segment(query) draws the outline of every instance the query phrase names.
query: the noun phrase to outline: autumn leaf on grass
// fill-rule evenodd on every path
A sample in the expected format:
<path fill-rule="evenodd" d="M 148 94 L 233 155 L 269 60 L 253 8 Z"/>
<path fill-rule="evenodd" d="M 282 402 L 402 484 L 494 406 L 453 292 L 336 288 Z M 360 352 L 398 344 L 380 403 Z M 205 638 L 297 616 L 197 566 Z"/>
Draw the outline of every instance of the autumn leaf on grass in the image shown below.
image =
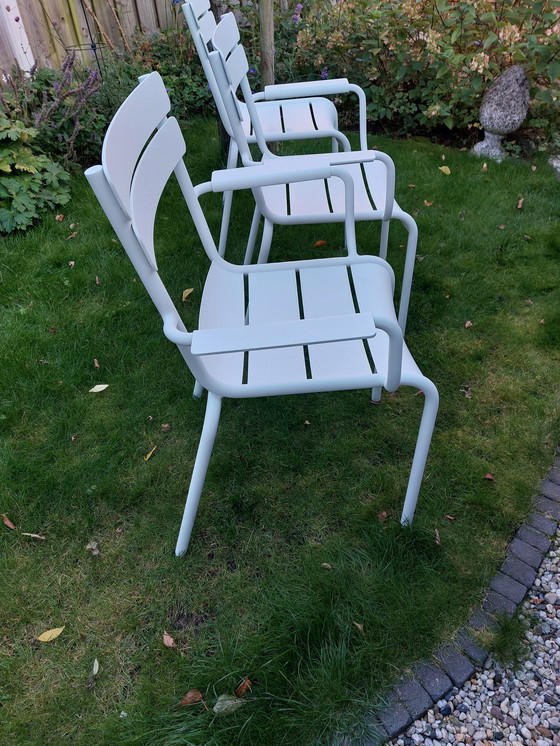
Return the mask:
<path fill-rule="evenodd" d="M 104 391 L 108 386 L 108 384 L 98 384 L 89 390 L 89 393 L 98 393 Z"/>
<path fill-rule="evenodd" d="M 198 689 L 194 689 L 188 691 L 179 702 L 179 706 L 186 706 L 198 703 L 202 703 L 206 707 L 203 700 L 202 693 Z"/>
<path fill-rule="evenodd" d="M 472 327 L 473 324 L 472 321 L 468 320 L 464 323 L 465 328 L 469 328 Z"/>
<path fill-rule="evenodd" d="M 517 204 L 517 209 L 522 209 L 524 203 L 524 199 L 523 196 L 520 196 L 520 197 Z"/>
<path fill-rule="evenodd" d="M 502 224 L 497 227 L 501 230 L 504 230 L 506 226 L 504 225 L 506 224 Z"/>
<path fill-rule="evenodd" d="M 157 448 L 157 446 L 154 446 L 149 453 L 147 453 L 144 457 L 144 461 L 148 461 L 152 456 Z"/>
<path fill-rule="evenodd" d="M 423 205 L 428 207 L 433 205 L 434 203 L 434 201 L 432 201 L 424 200 L 424 201 Z"/>
<path fill-rule="evenodd" d="M 92 674 L 95 678 L 99 672 L 99 668 L 100 668 L 98 659 L 96 658 L 94 661 L 92 669 Z"/>
<path fill-rule="evenodd" d="M 447 166 L 442 166 L 437 168 L 444 174 L 447 175 L 450 175 L 451 171 L 449 167 Z"/>
<path fill-rule="evenodd" d="M 319 247 L 323 246 L 327 244 L 327 241 L 323 240 L 319 240 L 314 243 L 314 247 Z"/>
<path fill-rule="evenodd" d="M 89 541 L 87 545 L 86 546 L 86 551 L 90 551 L 91 552 L 93 556 L 98 556 L 100 552 L 99 553 L 98 545 L 96 541 Z"/>
<path fill-rule="evenodd" d="M 436 527 L 435 532 L 435 542 L 437 546 L 441 546 L 441 541 L 438 529 Z"/>
<path fill-rule="evenodd" d="M 329 563 L 325 562 L 321 564 L 321 567 L 327 570 L 331 570 L 332 568 L 332 567 Z"/>
<path fill-rule="evenodd" d="M 484 479 L 488 481 L 495 481 L 495 477 L 492 474 L 488 473 L 484 475 Z"/>
<path fill-rule="evenodd" d="M 488 167 L 486 162 L 484 162 L 480 170 L 483 172 L 487 172 L 488 171 Z"/>
<path fill-rule="evenodd" d="M 93 361 L 94 367 L 98 369 L 100 368 L 100 365 L 97 359 L 94 358 Z"/>
<path fill-rule="evenodd" d="M 2 516 L 3 524 L 8 528 L 12 530 L 16 530 L 16 527 L 12 522 L 7 516 L 6 514 L 1 514 Z"/>
<path fill-rule="evenodd" d="M 63 215 L 65 214 L 58 214 L 55 216 L 55 220 L 59 222 L 63 221 L 65 216 Z"/>
<path fill-rule="evenodd" d="M 364 631 L 364 627 L 363 624 L 353 621 L 352 623 L 363 635 Z"/>
<path fill-rule="evenodd" d="M 188 288 L 184 290 L 182 294 L 182 301 L 185 302 L 189 296 L 193 291 L 193 288 Z"/>
<path fill-rule="evenodd" d="M 77 231 L 73 231 L 67 238 L 66 240 L 69 240 L 75 238 L 78 232 Z"/>
<path fill-rule="evenodd" d="M 248 700 L 236 697 L 236 696 L 228 694 L 224 694 L 219 697 L 214 706 L 213 711 L 216 715 L 221 716 L 229 715 L 234 712 L 240 707 L 247 704 Z"/>
<path fill-rule="evenodd" d="M 167 647 L 171 648 L 175 648 L 176 644 L 173 638 L 168 632 L 164 630 L 163 637 L 163 644 Z"/>
<path fill-rule="evenodd" d="M 35 639 L 42 642 L 49 642 L 53 640 L 59 636 L 65 628 L 65 626 L 61 626 L 63 627 L 54 628 L 44 632 Z"/>
<path fill-rule="evenodd" d="M 236 697 L 240 698 L 244 696 L 248 692 L 246 691 L 251 691 L 252 683 L 248 677 L 244 677 L 240 684 L 237 687 L 234 692 Z"/>
<path fill-rule="evenodd" d="M 35 539 L 43 541 L 47 540 L 46 539 L 46 537 L 35 533 L 22 532 L 21 535 L 24 536 Z"/>

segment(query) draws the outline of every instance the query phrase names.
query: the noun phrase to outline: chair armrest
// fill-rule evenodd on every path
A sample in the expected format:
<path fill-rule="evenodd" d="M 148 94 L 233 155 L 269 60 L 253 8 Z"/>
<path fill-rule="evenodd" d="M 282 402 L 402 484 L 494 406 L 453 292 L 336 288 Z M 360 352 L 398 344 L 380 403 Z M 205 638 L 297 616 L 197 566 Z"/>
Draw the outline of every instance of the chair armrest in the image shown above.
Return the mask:
<path fill-rule="evenodd" d="M 257 164 L 258 165 L 234 169 L 225 169 L 213 172 L 210 183 L 212 191 L 217 192 L 232 190 L 237 190 L 303 181 L 329 178 L 332 174 L 331 165 L 325 157 L 310 164 L 297 155 L 292 158 L 288 156 Z M 203 186 L 199 184 L 197 191 Z"/>
<path fill-rule="evenodd" d="M 312 96 L 323 96 L 349 93 L 351 89 L 349 81 L 343 77 L 338 79 L 331 79 L 269 85 L 264 88 L 264 100 L 269 101 L 283 99 L 298 98 Z"/>
<path fill-rule="evenodd" d="M 346 340 L 371 338 L 377 333 L 372 313 L 359 313 L 350 315 L 305 319 L 288 322 L 252 325 L 194 331 L 192 337 L 191 354 L 196 355 L 206 355 L 316 344 Z"/>

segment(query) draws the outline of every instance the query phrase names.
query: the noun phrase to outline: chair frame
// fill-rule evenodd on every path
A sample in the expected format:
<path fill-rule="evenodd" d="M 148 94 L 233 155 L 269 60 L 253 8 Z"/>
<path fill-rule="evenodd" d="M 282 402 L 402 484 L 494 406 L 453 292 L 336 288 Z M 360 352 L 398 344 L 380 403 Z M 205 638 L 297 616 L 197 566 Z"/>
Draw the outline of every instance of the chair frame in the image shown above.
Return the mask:
<path fill-rule="evenodd" d="M 159 73 L 149 74 L 122 104 L 107 130 L 102 151 L 102 165 L 89 168 L 85 175 L 162 318 L 165 337 L 175 343 L 198 383 L 208 391 L 206 412 L 175 552 L 178 556 L 186 553 L 217 431 L 223 397 L 247 398 L 302 393 L 385 388 L 391 392 L 405 384 L 424 392 L 424 406 L 401 518 L 403 525 L 412 523 L 438 407 L 436 386 L 420 372 L 405 343 L 393 306 L 394 274 L 385 260 L 352 252 L 348 256 L 253 265 L 233 265 L 219 254 L 200 204 L 201 194 L 260 187 L 270 184 L 338 177 L 349 189 L 349 207 L 345 220 L 348 242 L 354 243 L 352 192 L 353 180 L 344 167 L 319 162 L 313 170 L 287 170 L 285 163 L 264 164 L 258 168 L 217 171 L 209 182 L 194 187 L 183 160 L 186 148 L 177 120 L 169 116 L 170 103 Z M 202 297 L 198 329 L 189 333 L 159 275 L 154 243 L 155 215 L 163 189 L 174 172 L 203 246 L 211 262 Z M 305 349 L 309 355 L 309 372 L 302 369 Z M 301 302 L 294 296 L 297 281 L 300 285 Z M 331 281 L 327 294 L 324 283 Z M 298 359 L 297 371 L 291 364 Z"/>

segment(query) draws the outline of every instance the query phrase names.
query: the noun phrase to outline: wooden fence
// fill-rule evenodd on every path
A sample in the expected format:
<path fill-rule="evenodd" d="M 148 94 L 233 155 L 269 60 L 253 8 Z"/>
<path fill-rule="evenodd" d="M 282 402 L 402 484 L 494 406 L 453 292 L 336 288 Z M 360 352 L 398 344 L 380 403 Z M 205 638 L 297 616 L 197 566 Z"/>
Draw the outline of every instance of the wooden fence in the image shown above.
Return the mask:
<path fill-rule="evenodd" d="M 28 68 L 35 62 L 40 66 L 59 67 L 67 52 L 74 48 L 85 61 L 91 61 L 93 49 L 126 49 L 136 32 L 150 32 L 184 23 L 179 3 L 173 6 L 169 0 L 17 0 L 12 3 L 8 0 L 4 15 L 0 17 L 0 68 L 9 69 L 16 59 L 23 66 Z"/>

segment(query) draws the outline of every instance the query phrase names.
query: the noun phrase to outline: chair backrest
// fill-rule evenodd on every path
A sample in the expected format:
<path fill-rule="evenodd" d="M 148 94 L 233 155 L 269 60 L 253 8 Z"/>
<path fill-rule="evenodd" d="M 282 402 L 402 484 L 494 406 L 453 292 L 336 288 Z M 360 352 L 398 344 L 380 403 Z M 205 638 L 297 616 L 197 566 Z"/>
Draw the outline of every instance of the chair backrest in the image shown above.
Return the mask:
<path fill-rule="evenodd" d="M 231 132 L 236 141 L 243 162 L 247 165 L 253 161 L 249 148 L 249 144 L 242 123 L 248 114 L 259 149 L 263 154 L 272 155 L 267 145 L 252 94 L 247 75 L 249 67 L 245 51 L 240 42 L 240 35 L 234 13 L 228 13 L 222 16 L 213 33 L 211 43 L 213 49 L 209 54 L 209 59 L 224 106 Z M 238 98 L 239 90 L 243 99 L 242 103 Z"/>
<path fill-rule="evenodd" d="M 165 322 L 182 331 L 186 329 L 176 308 L 159 275 L 153 237 L 156 212 L 164 189 L 172 174 L 176 176 L 183 195 L 204 247 L 212 261 L 218 255 L 210 231 L 183 160 L 186 147 L 177 119 L 165 116 L 169 110 L 169 101 L 163 81 L 156 71 L 144 78 L 115 114 L 105 136 L 102 152 L 102 164 L 87 169 L 85 175 L 151 298 Z M 197 379 L 204 380 L 204 368 L 200 360 L 191 355 L 189 347 L 180 346 L 181 353 Z"/>
<path fill-rule="evenodd" d="M 210 6 L 209 0 L 188 0 L 181 6 L 201 63 L 207 79 L 209 88 L 212 94 L 221 120 L 228 134 L 232 136 L 229 119 L 219 86 L 216 81 L 209 57 L 209 45 L 217 25 L 215 18 Z"/>

